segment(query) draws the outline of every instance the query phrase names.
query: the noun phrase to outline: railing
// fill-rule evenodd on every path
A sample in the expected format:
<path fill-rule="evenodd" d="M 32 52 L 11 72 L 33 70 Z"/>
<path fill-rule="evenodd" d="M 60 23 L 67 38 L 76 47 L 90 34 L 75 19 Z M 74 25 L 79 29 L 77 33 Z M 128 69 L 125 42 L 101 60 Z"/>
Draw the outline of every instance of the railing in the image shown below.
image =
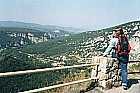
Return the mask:
<path fill-rule="evenodd" d="M 96 66 L 97 68 L 98 64 L 83 64 L 81 65 L 68 66 L 60 67 L 49 68 L 39 69 L 32 70 L 20 71 L 12 72 L 0 73 L 0 77 L 4 77 L 13 76 L 27 74 L 35 73 L 44 72 L 58 70 L 66 69 L 79 68 L 83 67 Z M 91 77 L 91 78 L 80 80 L 67 83 L 56 85 L 51 86 L 37 89 L 29 90 L 30 91 L 19 92 L 22 93 L 33 93 L 47 90 L 56 88 L 70 85 L 84 82 L 99 79 L 96 77 Z"/>
<path fill-rule="evenodd" d="M 98 68 L 99 64 L 83 64 L 81 65 L 68 66 L 60 67 L 48 68 L 40 69 L 30 70 L 20 71 L 12 72 L 0 73 L 0 77 L 5 77 L 14 76 L 27 74 L 36 73 L 44 72 L 51 71 L 59 70 L 66 69 L 79 68 L 83 67 L 87 67 L 94 66 L 95 67 L 94 71 L 95 69 L 97 74 L 98 72 Z M 93 75 L 96 77 L 92 77 L 94 76 L 92 75 L 93 73 L 91 73 L 91 77 L 90 78 L 76 81 L 74 81 L 62 84 L 55 85 L 41 88 L 37 89 L 35 89 L 27 91 L 19 92 L 22 93 L 33 93 L 47 90 L 56 88 L 66 86 L 80 83 L 93 80 L 97 80 L 99 78 L 95 75 Z M 140 61 L 129 61 L 129 63 L 131 63 L 140 62 Z"/>

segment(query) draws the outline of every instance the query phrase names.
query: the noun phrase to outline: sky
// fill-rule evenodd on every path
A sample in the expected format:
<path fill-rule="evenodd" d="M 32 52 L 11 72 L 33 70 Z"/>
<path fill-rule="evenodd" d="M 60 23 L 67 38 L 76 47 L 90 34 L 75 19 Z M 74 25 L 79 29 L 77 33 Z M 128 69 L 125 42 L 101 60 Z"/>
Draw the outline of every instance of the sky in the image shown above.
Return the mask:
<path fill-rule="evenodd" d="M 73 27 L 87 29 L 93 29 L 95 30 L 109 27 L 123 23 L 130 22 L 128 21 L 140 20 L 140 0 L 0 0 L 0 21 L 17 21 L 31 23 L 36 23 L 46 25 L 54 25 L 68 27 Z"/>

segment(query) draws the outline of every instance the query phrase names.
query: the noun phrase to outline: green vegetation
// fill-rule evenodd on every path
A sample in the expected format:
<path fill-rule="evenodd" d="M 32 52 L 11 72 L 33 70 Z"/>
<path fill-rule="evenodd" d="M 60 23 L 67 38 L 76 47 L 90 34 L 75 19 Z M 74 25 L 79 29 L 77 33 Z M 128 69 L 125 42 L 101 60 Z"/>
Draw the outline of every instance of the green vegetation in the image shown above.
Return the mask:
<path fill-rule="evenodd" d="M 54 71 L 46 72 L 31 74 L 23 75 L 7 77 L 0 78 L 0 82 L 3 82 L 0 85 L 0 89 L 1 93 L 7 93 L 12 92 L 10 93 L 15 93 L 19 91 L 31 90 L 32 89 L 39 88 L 56 84 L 67 82 L 76 79 L 71 79 L 78 76 L 78 72 L 80 77 L 81 69 L 67 69 L 65 70 Z M 44 68 L 48 67 L 48 68 L 52 67 L 51 63 L 47 62 L 48 63 L 43 63 L 39 60 L 33 57 L 27 57 L 29 56 L 18 51 L 20 50 L 15 48 L 12 49 L 10 48 L 2 51 L 1 50 L 0 59 L 0 72 L 4 72 L 24 70 L 35 69 L 40 68 Z M 68 65 L 73 65 L 73 63 L 71 59 L 71 64 L 69 60 L 67 64 Z M 86 77 L 90 75 L 85 75 L 81 77 Z M 68 78 L 67 80 L 63 81 L 64 78 Z M 90 71 L 86 72 L 87 74 L 91 71 L 89 70 Z M 87 71 L 86 68 L 85 71 Z"/>
<path fill-rule="evenodd" d="M 81 64 L 87 61 L 85 58 L 90 58 L 93 56 L 98 55 L 104 51 L 108 44 L 108 42 L 112 34 L 112 29 L 116 28 L 114 27 L 110 27 L 112 28 L 108 28 L 96 31 L 91 31 L 85 32 L 64 37 L 60 37 L 53 39 L 50 40 L 46 42 L 37 43 L 37 44 L 33 43 L 27 44 L 22 47 L 24 48 L 9 48 L 4 48 L 0 50 L 0 72 L 5 72 L 22 70 L 33 69 L 51 67 L 60 66 L 65 66 L 70 65 Z M 76 69 L 71 69 L 48 72 L 43 73 L 39 73 L 23 75 L 16 76 L 3 78 L 0 78 L 0 82 L 2 82 L 0 85 L 0 92 L 3 93 L 8 93 L 10 92 L 15 93 L 18 91 L 23 91 L 32 89 L 37 88 L 39 88 L 56 84 L 59 84 L 73 80 L 81 79 L 82 78 L 89 77 L 90 69 L 84 68 L 80 69 L 80 68 Z M 129 32 L 130 38 L 130 40 L 137 30 L 133 30 L 135 26 L 131 24 L 133 24 L 137 25 L 140 21 L 132 22 L 120 25 L 128 32 Z M 6 35 L 8 34 L 3 33 L 5 29 L 3 28 L 0 35 L 0 39 L 5 38 L 5 39 L 6 40 L 0 41 L 1 42 L 5 43 L 5 41 L 13 40 Z M 12 28 L 11 31 L 15 31 L 15 32 L 25 30 L 25 32 L 29 32 L 33 30 L 34 29 L 26 29 L 22 28 L 22 30 L 19 27 L 18 29 Z M 38 36 L 42 35 L 39 31 L 39 33 L 35 31 L 36 32 L 32 32 Z M 140 65 L 136 66 L 133 66 L 138 68 L 139 66 Z M 81 78 L 77 76 L 81 75 Z M 57 64 L 54 66 L 53 63 Z"/>

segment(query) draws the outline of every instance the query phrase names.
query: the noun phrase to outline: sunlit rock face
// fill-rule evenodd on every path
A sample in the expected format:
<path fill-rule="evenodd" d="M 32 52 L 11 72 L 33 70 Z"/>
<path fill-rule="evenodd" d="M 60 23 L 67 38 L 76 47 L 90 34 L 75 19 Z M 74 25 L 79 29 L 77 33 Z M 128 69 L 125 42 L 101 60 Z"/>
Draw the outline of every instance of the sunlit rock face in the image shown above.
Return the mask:
<path fill-rule="evenodd" d="M 69 36 L 69 34 L 65 33 L 61 32 L 63 31 L 56 30 L 56 32 L 42 32 L 34 30 L 26 29 L 19 28 L 21 29 L 19 29 L 15 28 L 17 29 L 9 28 L 0 28 L 0 48 L 16 47 L 22 47 L 24 45 L 28 45 L 36 43 L 45 42 L 49 41 L 47 40 L 58 38 L 58 37 Z"/>
<path fill-rule="evenodd" d="M 130 60 L 140 60 L 140 31 L 136 31 L 138 32 L 134 32 L 136 33 L 131 37 L 130 42 L 132 49 L 130 53 Z"/>

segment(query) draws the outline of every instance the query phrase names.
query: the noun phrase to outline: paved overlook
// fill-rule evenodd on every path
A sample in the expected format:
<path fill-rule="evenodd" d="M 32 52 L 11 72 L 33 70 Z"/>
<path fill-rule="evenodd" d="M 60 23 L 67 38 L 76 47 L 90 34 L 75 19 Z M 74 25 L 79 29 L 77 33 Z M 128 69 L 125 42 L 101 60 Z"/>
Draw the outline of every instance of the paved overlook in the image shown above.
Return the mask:
<path fill-rule="evenodd" d="M 114 87 L 110 89 L 106 90 L 102 90 L 102 89 L 98 87 L 90 91 L 86 92 L 87 93 L 140 93 L 140 74 L 135 74 L 137 75 L 132 74 L 130 75 L 129 73 L 129 89 L 127 90 L 122 90 L 124 89 L 120 86 L 121 87 Z"/>

